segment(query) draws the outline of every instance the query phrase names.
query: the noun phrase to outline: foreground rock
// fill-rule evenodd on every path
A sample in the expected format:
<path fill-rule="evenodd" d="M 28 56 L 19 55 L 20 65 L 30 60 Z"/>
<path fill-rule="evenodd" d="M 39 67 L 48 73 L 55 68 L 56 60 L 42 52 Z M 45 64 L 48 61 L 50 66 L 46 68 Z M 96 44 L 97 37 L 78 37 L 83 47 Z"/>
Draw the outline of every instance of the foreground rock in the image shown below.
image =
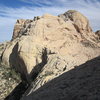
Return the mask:
<path fill-rule="evenodd" d="M 81 65 L 74 69 L 67 72 L 66 72 L 60 76 L 56 78 L 51 81 L 50 81 L 46 84 L 34 92 L 31 91 L 31 93 L 21 99 L 22 100 L 41 100 L 42 97 L 42 100 L 100 100 L 100 76 L 99 78 L 100 74 L 100 57 L 96 57 L 98 58 L 95 58 Z"/>
<path fill-rule="evenodd" d="M 8 65 L 9 66 L 14 67 L 17 71 L 21 73 L 21 76 L 23 80 L 27 82 L 31 85 L 24 95 L 27 95 L 33 91 L 33 92 L 45 84 L 49 81 L 70 70 L 84 63 L 89 60 L 94 58 L 100 55 L 100 42 L 98 37 L 99 36 L 94 33 L 93 32 L 86 17 L 80 13 L 76 11 L 71 10 L 67 12 L 58 16 L 51 16 L 53 15 L 46 14 L 41 17 L 36 17 L 35 19 L 31 20 L 18 20 L 15 26 L 13 34 L 12 40 L 7 46 L 3 54 L 2 58 L 2 62 Z"/>

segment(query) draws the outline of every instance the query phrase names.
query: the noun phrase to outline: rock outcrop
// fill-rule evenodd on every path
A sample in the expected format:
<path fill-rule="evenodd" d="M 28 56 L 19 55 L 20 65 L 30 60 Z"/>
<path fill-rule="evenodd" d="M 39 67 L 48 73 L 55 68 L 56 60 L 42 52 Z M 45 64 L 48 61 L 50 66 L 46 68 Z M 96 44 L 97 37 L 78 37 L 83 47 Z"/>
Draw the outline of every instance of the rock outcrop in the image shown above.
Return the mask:
<path fill-rule="evenodd" d="M 0 58 L 1 60 L 2 53 L 6 47 L 6 46 L 8 42 L 3 42 L 5 43 L 0 43 Z"/>
<path fill-rule="evenodd" d="M 30 91 L 35 91 L 49 81 L 70 70 L 84 63 L 89 60 L 94 58 L 100 55 L 100 41 L 96 39 L 99 37 L 92 30 L 89 24 L 88 20 L 85 16 L 78 12 L 73 10 L 71 10 L 67 12 L 58 16 L 54 16 L 49 14 L 46 14 L 41 17 L 35 17 L 35 19 L 31 20 L 18 20 L 15 26 L 13 34 L 12 40 L 7 46 L 3 54 L 2 58 L 2 62 L 13 67 L 19 72 L 20 72 L 23 80 L 28 82 L 30 85 L 32 82 L 32 88 L 27 90 L 25 95 L 27 95 L 32 92 Z"/>
<path fill-rule="evenodd" d="M 18 20 L 17 19 L 16 26 L 15 24 L 13 34 L 12 38 L 13 40 L 22 35 L 23 32 L 24 34 L 25 30 L 25 28 L 23 31 L 24 24 L 26 20 L 22 19 Z"/>
<path fill-rule="evenodd" d="M 100 30 L 99 30 L 94 33 L 98 36 L 98 40 L 100 40 Z"/>
<path fill-rule="evenodd" d="M 46 84 L 44 85 L 40 88 L 35 91 L 36 92 L 31 91 L 31 93 L 26 96 L 25 96 L 20 100 L 41 100 L 42 97 L 42 100 L 99 100 L 100 98 L 100 76 L 99 78 L 100 74 L 100 57 L 96 57 L 98 58 L 95 58 L 79 66 L 74 69 L 67 72 L 66 72 L 58 77 L 50 81 Z"/>
<path fill-rule="evenodd" d="M 78 32 L 87 31 L 88 32 L 92 32 L 92 29 L 90 28 L 88 19 L 83 15 L 80 13 L 74 10 L 70 10 L 64 13 L 65 14 L 57 15 L 60 17 L 64 19 L 64 21 L 68 21 L 69 20 L 73 21 L 73 24 L 76 28 Z"/>

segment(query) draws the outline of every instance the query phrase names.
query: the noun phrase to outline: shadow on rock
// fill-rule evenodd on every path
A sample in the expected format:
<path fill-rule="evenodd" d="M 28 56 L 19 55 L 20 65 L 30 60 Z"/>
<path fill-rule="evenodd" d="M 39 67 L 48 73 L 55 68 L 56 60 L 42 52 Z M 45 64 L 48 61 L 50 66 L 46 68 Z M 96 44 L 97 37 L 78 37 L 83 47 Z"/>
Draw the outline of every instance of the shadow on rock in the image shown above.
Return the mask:
<path fill-rule="evenodd" d="M 6 100 L 20 100 L 20 99 L 25 92 L 28 88 L 30 85 L 32 81 L 34 81 L 41 70 L 45 65 L 47 62 L 47 52 L 46 47 L 43 51 L 42 56 L 42 62 L 36 65 L 33 69 L 30 74 L 28 74 L 26 69 L 24 69 L 26 71 L 26 75 L 30 76 L 28 77 L 31 78 L 31 81 L 30 84 L 25 76 L 25 73 L 21 73 L 22 82 L 17 86 L 16 87 L 5 99 Z M 10 60 L 9 61 L 11 66 L 15 68 L 14 69 L 19 70 L 17 69 L 16 69 L 16 66 L 13 65 L 17 65 L 17 67 L 17 68 L 20 68 L 20 70 L 24 71 L 23 70 L 22 68 L 21 70 L 20 64 L 18 61 L 18 42 L 14 47 L 10 56 Z"/>
<path fill-rule="evenodd" d="M 9 95 L 3 100 L 19 100 L 25 92 L 27 90 L 28 86 L 29 85 L 24 82 L 22 82 L 17 86 L 16 87 L 10 94 L 11 95 Z"/>
<path fill-rule="evenodd" d="M 50 81 L 40 88 L 34 92 L 33 92 L 27 96 L 25 96 L 20 100 L 42 100 L 40 99 L 45 100 L 100 100 L 100 57 L 96 57 L 98 58 L 95 58 L 81 65 L 76 67 L 72 70 L 69 71 L 54 79 Z"/>

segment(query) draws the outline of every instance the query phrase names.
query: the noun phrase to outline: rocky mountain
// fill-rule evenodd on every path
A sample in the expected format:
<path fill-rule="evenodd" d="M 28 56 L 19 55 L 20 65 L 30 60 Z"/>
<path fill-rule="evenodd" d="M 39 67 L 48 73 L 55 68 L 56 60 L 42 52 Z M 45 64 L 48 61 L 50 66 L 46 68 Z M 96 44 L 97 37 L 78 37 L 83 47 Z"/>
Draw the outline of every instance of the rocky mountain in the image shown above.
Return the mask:
<path fill-rule="evenodd" d="M 77 77 L 81 76 L 81 73 L 86 73 L 84 72 L 88 73 L 88 71 L 93 71 L 89 64 L 89 69 L 90 70 L 88 70 L 88 65 L 83 65 L 82 64 L 87 62 L 87 61 L 95 58 L 96 57 L 100 56 L 100 39 L 99 35 L 93 32 L 89 24 L 88 20 L 84 15 L 77 11 L 73 10 L 69 10 L 63 14 L 57 15 L 59 16 L 55 16 L 48 14 L 46 14 L 40 17 L 40 16 L 35 17 L 34 19 L 28 20 L 21 19 L 17 20 L 16 25 L 15 24 L 13 35 L 11 40 L 7 45 L 2 55 L 2 63 L 13 68 L 18 71 L 21 75 L 22 81 L 28 84 L 28 89 L 25 90 L 22 95 L 22 98 L 20 97 L 17 99 L 16 98 L 15 94 L 18 94 L 18 92 L 13 92 L 6 100 L 19 100 L 19 99 L 24 100 L 40 100 L 43 96 L 43 100 L 47 100 L 48 97 L 53 97 L 49 99 L 48 100 L 65 100 L 68 96 L 64 97 L 63 96 L 62 98 L 63 94 L 59 94 L 62 90 L 60 92 L 60 87 L 58 86 L 63 86 L 65 80 L 67 82 L 68 78 L 71 78 L 71 75 L 76 77 L 75 71 L 70 71 L 77 69 L 82 65 L 83 72 L 82 71 L 76 71 L 77 75 Z M 71 72 L 70 73 L 72 74 L 66 74 L 66 80 L 60 78 L 60 80 L 59 79 L 60 75 L 62 76 L 63 74 Z M 67 92 L 71 97 L 72 95 L 70 90 L 71 88 L 67 88 L 64 92 L 66 92 L 64 96 Z M 58 85 L 57 81 L 52 82 L 51 80 L 56 80 L 53 78 L 58 78 L 58 81 L 63 81 L 58 83 L 62 85 Z M 85 81 L 84 77 L 88 77 L 86 76 L 82 76 L 82 81 L 84 80 Z M 78 81 L 78 79 L 76 78 L 71 81 Z M 49 84 L 50 81 L 50 85 L 48 85 L 45 89 L 45 84 Z M 40 90 L 37 95 L 38 88 Z M 84 87 L 85 86 L 82 82 L 82 86 Z M 56 90 L 52 91 L 53 89 L 54 87 Z M 56 94 L 53 92 L 57 90 Z M 81 98 L 80 96 L 79 100 L 83 100 Z M 69 98 L 69 100 L 74 100 L 71 98 Z M 72 90 L 74 87 L 72 84 Z M 43 85 L 43 89 L 41 91 L 41 89 Z M 78 89 L 82 89 L 79 86 Z M 99 66 L 99 62 L 98 64 L 97 68 Z M 55 97 L 58 95 L 59 95 L 57 98 Z M 53 95 L 57 95 L 54 97 Z M 78 96 L 78 93 L 77 95 L 74 96 Z M 75 86 L 76 87 L 77 83 Z M 84 92 L 86 91 L 81 91 Z M 76 92 L 79 93 L 81 92 Z M 56 88 L 57 85 L 57 89 Z"/>

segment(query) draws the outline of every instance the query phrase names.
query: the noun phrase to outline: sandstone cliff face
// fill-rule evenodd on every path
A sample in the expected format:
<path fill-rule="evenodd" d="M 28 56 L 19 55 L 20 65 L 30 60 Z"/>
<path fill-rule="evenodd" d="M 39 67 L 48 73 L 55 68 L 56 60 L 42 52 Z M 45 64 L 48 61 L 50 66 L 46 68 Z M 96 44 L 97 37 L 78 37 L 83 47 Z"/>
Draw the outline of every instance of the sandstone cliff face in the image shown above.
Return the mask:
<path fill-rule="evenodd" d="M 100 43 L 98 39 L 97 41 L 98 35 L 95 35 L 91 29 L 88 19 L 83 15 L 80 13 L 76 11 L 71 10 L 67 12 L 58 16 L 54 16 L 47 14 L 43 15 L 42 17 L 38 17 L 32 20 L 18 20 L 15 26 L 13 35 L 12 40 L 7 46 L 3 54 L 2 58 L 2 62 L 13 67 L 19 72 L 21 73 L 22 77 L 22 79 L 26 81 L 31 84 L 32 80 L 33 82 L 32 89 L 28 90 L 25 95 L 29 94 L 31 91 L 35 91 L 36 90 L 49 81 L 70 70 L 86 62 L 86 61 L 91 59 L 100 55 Z"/>

